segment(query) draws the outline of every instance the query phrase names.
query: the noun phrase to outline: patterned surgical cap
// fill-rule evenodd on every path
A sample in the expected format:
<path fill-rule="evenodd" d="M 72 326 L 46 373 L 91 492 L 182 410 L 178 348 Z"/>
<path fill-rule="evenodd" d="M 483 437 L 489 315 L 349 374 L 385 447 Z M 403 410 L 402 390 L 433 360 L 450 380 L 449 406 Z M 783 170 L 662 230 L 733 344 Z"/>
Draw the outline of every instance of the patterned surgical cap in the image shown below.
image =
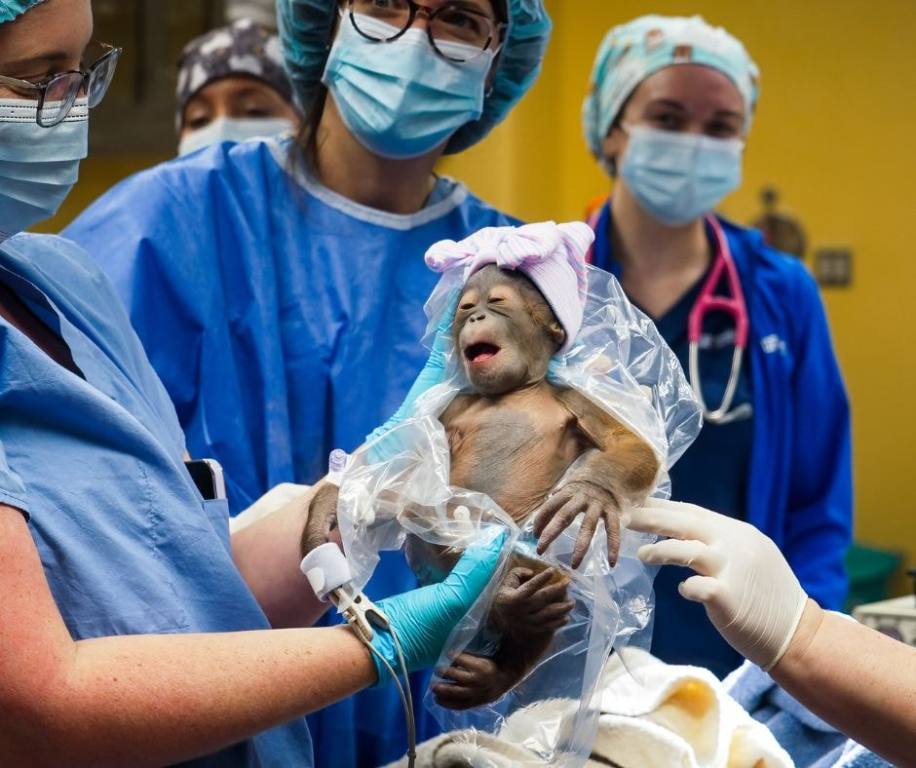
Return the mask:
<path fill-rule="evenodd" d="M 583 105 L 583 128 L 589 148 L 598 159 L 602 154 L 602 144 L 627 100 L 640 83 L 661 69 L 682 64 L 699 64 L 719 70 L 733 81 L 744 99 L 747 118 L 746 129 L 749 129 L 759 95 L 759 71 L 740 41 L 720 27 L 712 27 L 700 17 L 671 17 L 648 15 L 614 28 L 607 34 L 599 48 L 593 68 L 589 93 Z"/>
<path fill-rule="evenodd" d="M 179 62 L 179 73 L 177 89 L 176 128 L 180 129 L 185 108 L 194 95 L 211 82 L 227 77 L 240 75 L 253 77 L 262 81 L 273 88 L 288 102 L 293 103 L 292 87 L 283 67 L 283 57 L 278 37 L 249 19 L 242 19 L 228 26 L 217 29 L 193 40 L 185 48 Z"/>

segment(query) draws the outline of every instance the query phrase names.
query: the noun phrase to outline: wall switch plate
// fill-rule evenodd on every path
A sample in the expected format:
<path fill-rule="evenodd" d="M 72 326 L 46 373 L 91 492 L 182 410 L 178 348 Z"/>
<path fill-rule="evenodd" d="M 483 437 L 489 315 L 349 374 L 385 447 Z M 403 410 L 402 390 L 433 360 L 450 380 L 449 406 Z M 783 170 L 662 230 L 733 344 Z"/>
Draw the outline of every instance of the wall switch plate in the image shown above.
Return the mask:
<path fill-rule="evenodd" d="M 826 287 L 849 287 L 852 282 L 852 251 L 847 247 L 822 247 L 815 250 L 814 257 L 814 272 L 819 284 Z"/>

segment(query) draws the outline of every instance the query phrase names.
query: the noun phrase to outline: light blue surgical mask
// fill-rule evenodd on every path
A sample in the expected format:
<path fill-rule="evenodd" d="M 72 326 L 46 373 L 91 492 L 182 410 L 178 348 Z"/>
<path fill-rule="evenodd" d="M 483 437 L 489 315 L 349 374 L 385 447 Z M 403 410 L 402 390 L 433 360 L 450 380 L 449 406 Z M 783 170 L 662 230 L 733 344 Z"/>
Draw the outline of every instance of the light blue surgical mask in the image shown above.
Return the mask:
<path fill-rule="evenodd" d="M 214 144 L 225 142 L 239 142 L 256 139 L 268 139 L 292 133 L 295 129 L 293 122 L 285 118 L 218 118 L 205 126 L 186 134 L 180 141 L 178 151 L 179 155 L 184 155 Z"/>
<path fill-rule="evenodd" d="M 412 27 L 395 41 L 387 43 L 372 42 L 358 33 L 347 16 L 342 16 L 339 33 L 329 55 L 322 81 L 329 89 L 343 121 L 359 142 L 376 155 L 392 158 L 409 158 L 425 154 L 449 139 L 454 132 L 467 123 L 479 119 L 483 111 L 486 82 L 495 51 L 484 51 L 459 43 L 437 43 L 444 53 L 459 58 L 475 55 L 470 61 L 450 62 L 434 51 L 424 30 Z M 397 33 L 396 28 L 372 18 L 360 16 L 359 25 L 365 30 L 378 26 L 378 37 L 389 37 Z"/>
<path fill-rule="evenodd" d="M 88 101 L 84 98 L 76 101 L 69 114 L 62 122 L 51 128 L 42 128 L 36 121 L 37 107 L 35 102 L 19 99 L 0 99 L 0 242 L 54 215 L 77 181 L 80 161 L 88 155 Z"/>
<path fill-rule="evenodd" d="M 738 139 L 718 139 L 696 134 L 681 133 L 652 129 L 641 126 L 625 127 L 629 141 L 623 157 L 620 173 L 639 205 L 648 213 L 668 226 L 680 226 L 712 211 L 725 196 L 737 188 L 741 181 L 741 166 L 744 142 Z"/>

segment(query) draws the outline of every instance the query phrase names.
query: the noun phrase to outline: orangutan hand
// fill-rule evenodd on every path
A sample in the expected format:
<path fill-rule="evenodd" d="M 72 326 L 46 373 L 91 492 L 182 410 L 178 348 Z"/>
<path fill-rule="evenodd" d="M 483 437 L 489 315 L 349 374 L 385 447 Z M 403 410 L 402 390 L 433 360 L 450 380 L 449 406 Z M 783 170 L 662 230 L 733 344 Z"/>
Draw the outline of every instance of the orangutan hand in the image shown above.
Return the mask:
<path fill-rule="evenodd" d="M 568 579 L 555 568 L 548 568 L 535 575 L 533 570 L 523 567 L 511 568 L 498 589 L 491 613 L 491 620 L 496 629 L 505 634 L 524 639 L 533 635 L 552 633 L 567 623 L 575 602 L 567 598 Z"/>
<path fill-rule="evenodd" d="M 599 522 L 603 520 L 607 539 L 608 560 L 611 566 L 616 565 L 620 546 L 620 510 L 616 499 L 612 493 L 599 485 L 586 480 L 575 480 L 569 482 L 549 497 L 536 514 L 533 525 L 535 535 L 539 537 L 537 551 L 542 555 L 552 542 L 580 515 L 585 515 L 572 553 L 571 566 L 577 569 L 583 561 Z"/>

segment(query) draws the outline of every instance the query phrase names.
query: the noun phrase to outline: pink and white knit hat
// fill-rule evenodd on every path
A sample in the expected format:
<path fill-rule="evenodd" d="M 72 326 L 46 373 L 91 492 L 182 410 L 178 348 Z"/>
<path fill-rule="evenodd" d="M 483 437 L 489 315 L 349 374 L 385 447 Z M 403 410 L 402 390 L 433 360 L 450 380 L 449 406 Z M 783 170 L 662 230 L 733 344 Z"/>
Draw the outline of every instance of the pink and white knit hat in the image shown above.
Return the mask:
<path fill-rule="evenodd" d="M 491 227 L 482 229 L 462 241 L 443 240 L 430 247 L 425 256 L 426 263 L 435 273 L 462 268 L 464 283 L 477 271 L 488 264 L 494 264 L 503 269 L 520 271 L 532 280 L 547 301 L 566 332 L 566 341 L 561 351 L 565 352 L 573 343 L 581 327 L 588 286 L 585 256 L 594 239 L 594 232 L 587 224 L 580 222 L 558 224 L 551 221 L 514 227 Z"/>

